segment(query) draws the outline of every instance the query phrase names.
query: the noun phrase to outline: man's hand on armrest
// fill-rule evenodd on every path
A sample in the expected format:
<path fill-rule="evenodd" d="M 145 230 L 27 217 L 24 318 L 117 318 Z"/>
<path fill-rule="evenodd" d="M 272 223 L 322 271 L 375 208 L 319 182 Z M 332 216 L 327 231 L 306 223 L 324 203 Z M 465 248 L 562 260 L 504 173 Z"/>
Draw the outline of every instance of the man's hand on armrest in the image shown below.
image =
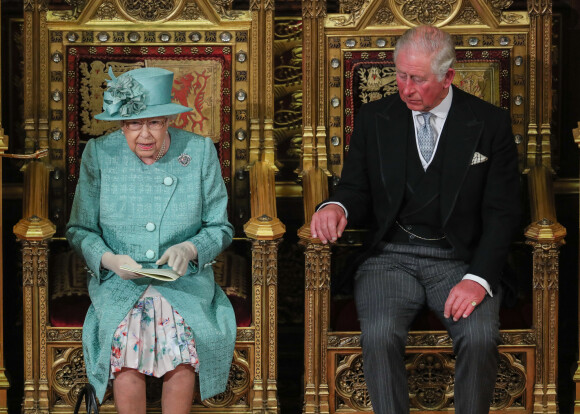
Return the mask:
<path fill-rule="evenodd" d="M 319 238 L 322 243 L 335 242 L 342 234 L 347 224 L 347 220 L 345 210 L 340 205 L 334 204 L 328 204 L 313 214 L 311 221 L 311 234 L 313 238 Z"/>

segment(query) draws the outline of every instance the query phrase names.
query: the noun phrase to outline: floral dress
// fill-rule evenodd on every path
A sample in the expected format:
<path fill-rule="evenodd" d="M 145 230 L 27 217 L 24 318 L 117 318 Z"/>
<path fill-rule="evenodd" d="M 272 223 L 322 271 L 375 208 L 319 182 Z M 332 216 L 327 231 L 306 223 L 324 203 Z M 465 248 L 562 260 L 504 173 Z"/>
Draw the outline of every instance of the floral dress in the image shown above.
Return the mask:
<path fill-rule="evenodd" d="M 146 375 L 160 377 L 182 364 L 189 364 L 199 371 L 199 363 L 192 331 L 181 316 L 157 290 L 150 285 L 117 328 L 113 336 L 111 355 L 111 380 L 124 367 L 133 368 Z"/>

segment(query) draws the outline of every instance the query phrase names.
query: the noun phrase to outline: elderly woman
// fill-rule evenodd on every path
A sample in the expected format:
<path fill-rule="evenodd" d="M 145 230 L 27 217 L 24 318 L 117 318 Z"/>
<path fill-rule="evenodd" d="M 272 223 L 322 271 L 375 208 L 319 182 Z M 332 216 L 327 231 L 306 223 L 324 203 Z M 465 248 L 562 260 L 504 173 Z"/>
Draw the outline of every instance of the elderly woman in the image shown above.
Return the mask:
<path fill-rule="evenodd" d="M 79 179 L 66 235 L 73 248 L 84 257 L 89 271 L 88 281 L 91 303 L 83 328 L 83 348 L 88 379 L 95 388 L 98 399 L 102 401 L 108 382 L 112 380 L 116 407 L 119 413 L 146 413 L 145 375 L 163 377 L 162 411 L 173 414 L 190 412 L 195 386 L 195 371 L 199 373 L 201 398 L 205 399 L 225 390 L 234 348 L 236 327 L 232 306 L 214 279 L 211 265 L 214 258 L 232 242 L 233 229 L 227 219 L 227 194 L 221 175 L 219 161 L 212 141 L 192 133 L 168 127 L 169 117 L 192 109 L 171 103 L 173 72 L 158 68 L 143 68 L 129 71 L 116 78 L 110 69 L 111 80 L 104 95 L 103 111 L 96 119 L 121 122 L 120 130 L 88 142 L 83 154 Z M 124 270 L 122 266 L 133 268 L 172 268 L 180 277 L 168 283 Z"/>

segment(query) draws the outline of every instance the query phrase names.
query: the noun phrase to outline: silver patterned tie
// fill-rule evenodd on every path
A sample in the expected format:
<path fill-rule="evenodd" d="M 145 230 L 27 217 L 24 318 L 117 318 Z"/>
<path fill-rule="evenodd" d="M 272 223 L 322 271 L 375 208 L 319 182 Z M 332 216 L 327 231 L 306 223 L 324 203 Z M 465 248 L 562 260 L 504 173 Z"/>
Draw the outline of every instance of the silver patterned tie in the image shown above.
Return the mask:
<path fill-rule="evenodd" d="M 419 149 L 425 161 L 428 162 L 431 160 L 435 146 L 434 138 L 432 130 L 430 123 L 430 119 L 432 115 L 430 112 L 426 112 L 419 115 L 423 117 L 424 123 L 419 129 L 418 133 L 418 137 Z"/>

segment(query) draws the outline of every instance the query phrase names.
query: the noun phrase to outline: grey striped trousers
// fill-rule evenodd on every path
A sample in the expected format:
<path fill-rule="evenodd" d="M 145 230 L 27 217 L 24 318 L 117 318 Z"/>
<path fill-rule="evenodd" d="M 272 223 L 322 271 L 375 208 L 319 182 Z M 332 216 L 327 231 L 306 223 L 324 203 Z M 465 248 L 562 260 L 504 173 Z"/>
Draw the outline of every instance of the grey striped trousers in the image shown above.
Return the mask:
<path fill-rule="evenodd" d="M 451 289 L 464 277 L 468 264 L 455 258 L 451 250 L 417 245 L 384 243 L 381 250 L 361 264 L 355 277 L 355 299 L 361 327 L 361 341 L 363 352 L 365 378 L 375 414 L 403 414 L 409 412 L 407 375 L 404 363 L 404 354 L 408 331 L 415 316 L 426 305 L 439 316 L 452 338 L 456 360 L 454 396 L 455 413 L 460 414 L 481 414 L 488 413 L 497 373 L 499 334 L 499 310 L 501 299 L 501 292 L 494 293 L 493 297 L 487 296 L 468 318 L 461 318 L 458 322 L 443 317 L 444 304 Z"/>

